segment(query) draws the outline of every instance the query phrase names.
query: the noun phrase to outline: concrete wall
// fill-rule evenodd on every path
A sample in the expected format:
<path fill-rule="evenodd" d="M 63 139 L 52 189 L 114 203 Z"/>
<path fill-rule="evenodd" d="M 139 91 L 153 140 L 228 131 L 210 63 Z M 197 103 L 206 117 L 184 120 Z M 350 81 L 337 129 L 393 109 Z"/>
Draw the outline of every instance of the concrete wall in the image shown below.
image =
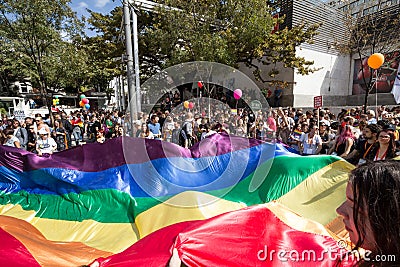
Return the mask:
<path fill-rule="evenodd" d="M 295 83 L 293 90 L 293 107 L 313 107 L 313 98 L 316 96 L 323 95 L 324 105 L 330 106 L 335 105 L 346 105 L 346 99 L 350 92 L 349 86 L 351 74 L 350 63 L 351 57 L 332 54 L 328 54 L 315 51 L 308 49 L 304 49 L 297 48 L 297 55 L 303 57 L 307 60 L 314 60 L 314 68 L 320 68 L 320 70 L 308 75 L 302 75 L 295 73 L 294 78 Z"/>
<path fill-rule="evenodd" d="M 270 81 L 274 80 L 278 80 L 295 83 L 289 85 L 283 92 L 282 106 L 305 107 L 313 107 L 313 100 L 315 96 L 323 95 L 323 104 L 325 107 L 340 106 L 360 106 L 364 104 L 364 99 L 365 95 L 352 95 L 354 64 L 354 59 L 347 55 L 343 55 L 324 53 L 305 48 L 297 49 L 297 55 L 303 57 L 307 60 L 314 60 L 314 68 L 321 68 L 320 70 L 305 76 L 298 74 L 291 69 L 285 69 L 282 65 L 278 64 L 276 66 L 280 73 L 274 78 L 268 77 L 268 72 L 272 69 L 274 65 L 258 65 L 261 69 L 263 74 L 263 78 Z M 379 93 L 377 99 L 375 94 L 371 94 L 368 99 L 369 106 L 380 105 L 395 105 L 393 95 L 389 93 Z M 273 91 L 275 88 L 268 83 L 264 83 L 255 80 L 252 72 L 254 69 L 249 68 L 242 64 L 239 69 L 254 81 L 260 89 L 269 88 Z"/>

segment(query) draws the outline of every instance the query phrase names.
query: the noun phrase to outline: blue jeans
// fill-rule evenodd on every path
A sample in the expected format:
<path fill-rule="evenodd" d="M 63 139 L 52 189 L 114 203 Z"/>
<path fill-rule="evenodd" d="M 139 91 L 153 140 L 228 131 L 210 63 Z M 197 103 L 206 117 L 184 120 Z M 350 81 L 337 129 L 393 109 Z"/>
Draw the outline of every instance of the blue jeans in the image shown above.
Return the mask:
<path fill-rule="evenodd" d="M 81 132 L 80 127 L 74 127 L 72 134 L 74 137 L 76 145 L 80 144 L 79 143 L 79 141 L 82 141 L 82 136 Z"/>

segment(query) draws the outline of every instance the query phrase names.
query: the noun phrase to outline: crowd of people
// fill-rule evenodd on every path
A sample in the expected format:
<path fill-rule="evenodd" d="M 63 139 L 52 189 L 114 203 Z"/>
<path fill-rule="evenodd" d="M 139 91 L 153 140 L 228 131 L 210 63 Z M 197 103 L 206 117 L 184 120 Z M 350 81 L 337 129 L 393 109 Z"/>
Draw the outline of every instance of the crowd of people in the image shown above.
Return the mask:
<path fill-rule="evenodd" d="M 243 137 L 252 138 L 268 141 L 277 141 L 282 143 L 292 152 L 306 156 L 310 155 L 325 154 L 336 155 L 343 158 L 356 165 L 369 161 L 374 161 L 395 158 L 399 153 L 400 107 L 389 108 L 381 105 L 377 111 L 370 109 L 364 115 L 362 107 L 357 107 L 347 110 L 343 109 L 337 114 L 333 114 L 329 108 L 307 110 L 292 108 L 276 108 L 254 112 L 247 108 L 222 110 L 221 107 L 215 107 L 209 115 L 207 109 L 182 110 L 178 112 L 173 112 L 169 109 L 154 111 L 149 118 L 144 114 L 140 119 L 141 128 L 138 137 L 153 138 L 169 141 L 185 147 L 189 147 L 209 135 L 223 132 Z"/>
<path fill-rule="evenodd" d="M 36 113 L 34 117 L 27 117 L 22 121 L 4 116 L 0 122 L 1 144 L 17 147 L 40 155 L 49 154 L 67 149 L 77 145 L 93 142 L 103 143 L 108 139 L 128 135 L 140 138 L 163 140 L 188 148 L 210 135 L 217 133 L 225 133 L 242 137 L 259 139 L 265 141 L 277 141 L 282 143 L 292 152 L 306 156 L 310 155 L 325 154 L 337 155 L 355 164 L 371 161 L 394 158 L 398 153 L 399 145 L 400 107 L 389 108 L 383 105 L 377 110 L 377 114 L 371 109 L 364 115 L 362 107 L 343 110 L 338 114 L 333 114 L 328 108 L 307 110 L 292 108 L 271 108 L 267 110 L 253 111 L 249 107 L 232 109 L 222 101 L 210 103 L 208 99 L 200 99 L 192 109 L 184 108 L 176 95 L 166 96 L 158 107 L 147 113 L 141 112 L 134 121 L 130 122 L 130 118 L 120 111 L 99 110 L 77 110 L 68 114 L 62 111 L 53 114 L 53 118 Z"/>
<path fill-rule="evenodd" d="M 34 117 L 27 117 L 21 121 L 14 118 L 8 118 L 5 114 L 0 121 L 0 140 L 3 145 L 15 147 L 35 153 L 39 155 L 48 154 L 52 154 L 58 151 L 62 151 L 72 147 L 90 142 L 97 142 L 102 143 L 107 139 L 122 136 L 124 135 L 122 123 L 124 117 L 122 112 L 113 111 L 97 111 L 93 112 L 80 110 L 68 114 L 62 111 L 53 114 L 53 120 L 49 116 L 43 117 L 42 114 L 35 114 Z"/>
<path fill-rule="evenodd" d="M 318 110 L 308 111 L 303 114 L 302 110 L 296 110 L 292 109 L 288 111 L 278 111 L 275 117 L 278 124 L 277 129 L 277 136 L 279 140 L 286 144 L 295 152 L 304 155 L 328 154 L 339 156 L 354 164 L 361 164 L 367 161 L 374 161 L 395 158 L 399 153 L 399 131 L 400 107 L 389 109 L 385 106 L 382 106 L 377 110 L 378 114 L 373 110 L 368 110 L 364 115 L 361 108 L 353 108 L 349 110 L 343 110 L 336 116 L 327 109 Z"/>
<path fill-rule="evenodd" d="M 375 111 L 371 109 L 364 114 L 362 107 L 344 110 L 334 115 L 328 108 L 307 110 L 292 108 L 274 108 L 254 112 L 248 108 L 232 109 L 221 103 L 211 105 L 200 100 L 195 108 L 189 109 L 181 107 L 181 102 L 163 104 L 149 113 L 139 113 L 136 120 L 130 122 L 130 118 L 120 111 L 94 110 L 80 110 L 68 113 L 61 111 L 53 114 L 53 118 L 36 114 L 21 121 L 4 115 L 0 121 L 0 138 L 1 144 L 26 150 L 42 156 L 91 142 L 103 143 L 108 139 L 129 135 L 141 138 L 164 140 L 188 148 L 210 135 L 223 133 L 266 141 L 280 142 L 293 152 L 305 156 L 321 154 L 337 155 L 356 165 L 361 165 L 351 173 L 346 192 L 347 200 L 336 210 L 342 217 L 355 249 L 362 248 L 367 249 L 374 256 L 387 253 L 399 257 L 399 229 L 398 224 L 399 214 L 399 161 L 389 161 L 399 155 L 400 106 L 390 108 L 383 106 Z M 362 258 L 361 265 L 370 266 L 369 262 Z"/>

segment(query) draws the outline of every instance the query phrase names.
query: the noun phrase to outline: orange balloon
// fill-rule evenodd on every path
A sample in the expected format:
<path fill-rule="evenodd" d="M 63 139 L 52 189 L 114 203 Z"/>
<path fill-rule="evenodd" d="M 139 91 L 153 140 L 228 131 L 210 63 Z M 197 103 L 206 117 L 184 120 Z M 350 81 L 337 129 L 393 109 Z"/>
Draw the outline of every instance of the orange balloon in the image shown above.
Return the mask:
<path fill-rule="evenodd" d="M 189 102 L 187 101 L 184 102 L 184 107 L 187 108 L 189 108 Z"/>
<path fill-rule="evenodd" d="M 383 55 L 380 53 L 373 53 L 368 59 L 368 64 L 371 68 L 376 69 L 380 68 L 384 62 L 384 55 Z"/>

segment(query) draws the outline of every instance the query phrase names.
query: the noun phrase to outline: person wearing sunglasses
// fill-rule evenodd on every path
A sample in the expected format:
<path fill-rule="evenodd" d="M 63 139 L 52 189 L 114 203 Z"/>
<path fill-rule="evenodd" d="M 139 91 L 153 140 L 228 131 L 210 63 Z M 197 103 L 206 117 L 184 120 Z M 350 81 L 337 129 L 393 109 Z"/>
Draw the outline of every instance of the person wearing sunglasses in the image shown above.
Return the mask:
<path fill-rule="evenodd" d="M 37 134 L 35 132 L 35 128 L 33 124 L 28 124 L 27 127 L 28 132 L 28 136 L 27 151 L 31 152 L 36 153 L 36 146 Z"/>
<path fill-rule="evenodd" d="M 395 157 L 396 157 L 396 146 L 395 139 L 393 133 L 387 130 L 381 130 L 378 135 L 378 142 L 376 142 L 373 152 L 370 155 L 369 160 L 376 161 L 391 159 Z"/>
<path fill-rule="evenodd" d="M 383 129 L 377 124 L 370 124 L 365 126 L 365 127 L 362 131 L 362 136 L 357 143 L 356 147 L 345 159 L 351 163 L 355 165 L 360 165 L 366 163 L 367 160 L 372 160 L 376 154 L 376 149 L 373 149 L 377 146 L 378 136 L 379 132 Z"/>
<path fill-rule="evenodd" d="M 49 137 L 49 133 L 47 132 L 45 128 L 41 128 L 38 132 L 39 136 L 36 142 L 36 150 L 39 156 L 48 155 L 52 154 L 57 151 L 57 144 L 53 138 Z"/>
<path fill-rule="evenodd" d="M 14 130 L 14 134 L 13 135 L 19 139 L 20 147 L 25 150 L 26 150 L 28 141 L 28 135 L 27 130 L 23 127 L 21 127 L 21 123 L 16 119 L 14 119 L 12 123 L 12 129 Z"/>

